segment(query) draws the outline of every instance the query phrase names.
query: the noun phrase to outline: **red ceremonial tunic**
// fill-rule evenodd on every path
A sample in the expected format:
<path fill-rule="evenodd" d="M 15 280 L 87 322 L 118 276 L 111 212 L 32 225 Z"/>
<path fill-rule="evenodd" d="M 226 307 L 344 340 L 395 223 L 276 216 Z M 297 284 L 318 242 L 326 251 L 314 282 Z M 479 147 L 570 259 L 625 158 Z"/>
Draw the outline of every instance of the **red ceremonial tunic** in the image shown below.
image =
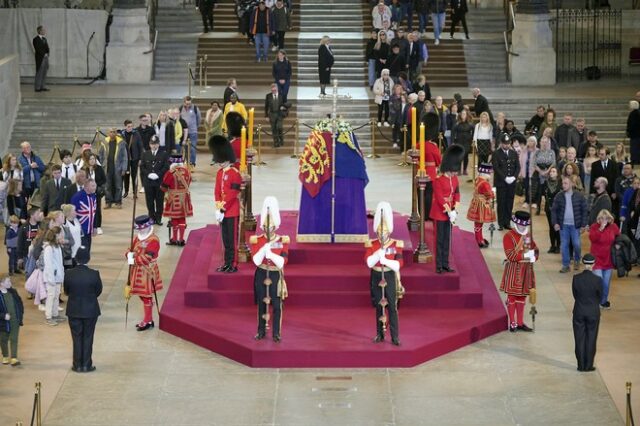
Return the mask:
<path fill-rule="evenodd" d="M 168 217 L 174 219 L 184 218 L 193 216 L 193 209 L 190 196 L 189 187 L 191 183 L 191 175 L 187 168 L 183 166 L 178 166 L 173 169 L 166 172 L 161 183 L 161 190 L 166 193 L 163 214 L 164 217 Z"/>
<path fill-rule="evenodd" d="M 288 249 L 290 241 L 289 236 L 276 236 L 271 242 L 271 252 L 284 258 L 285 265 L 288 263 Z M 253 257 L 267 242 L 267 237 L 264 235 L 254 236 L 250 237 L 250 242 L 251 256 Z M 271 261 L 264 257 L 261 265 L 266 269 L 268 267 L 273 267 L 274 265 Z"/>
<path fill-rule="evenodd" d="M 160 243 L 159 239 L 154 233 L 144 240 L 140 241 L 137 236 L 134 239 L 132 251 L 134 254 L 134 264 L 131 269 L 130 275 L 131 289 L 131 295 L 137 295 L 145 297 L 152 297 L 154 290 L 154 283 L 156 291 L 162 290 L 163 286 L 156 261 L 159 255 Z"/>
<path fill-rule="evenodd" d="M 474 193 L 467 214 L 467 219 L 473 222 L 484 223 L 494 222 L 496 219 L 496 214 L 492 207 L 492 201 L 495 197 L 491 185 L 488 180 L 483 177 L 479 176 L 476 179 Z"/>
<path fill-rule="evenodd" d="M 431 141 L 427 141 L 425 144 L 425 166 L 427 175 L 429 176 L 432 182 L 436 180 L 437 176 L 437 169 L 440 165 L 442 160 L 441 154 L 437 144 Z"/>
<path fill-rule="evenodd" d="M 441 221 L 450 220 L 447 214 L 447 210 L 454 210 L 457 203 L 460 203 L 460 196 L 458 180 L 457 176 L 447 176 L 442 174 L 433 181 L 433 199 L 430 212 L 430 217 L 434 220 Z"/>
<path fill-rule="evenodd" d="M 390 260 L 396 260 L 400 262 L 400 267 L 404 266 L 403 265 L 403 261 L 402 250 L 404 246 L 404 242 L 400 240 L 391 239 L 385 246 L 385 257 Z M 367 249 L 365 256 L 365 262 L 372 255 L 381 248 L 381 244 L 379 240 L 374 239 L 368 241 L 365 245 Z M 380 261 L 373 267 L 376 268 L 382 268 Z"/>
<path fill-rule="evenodd" d="M 600 231 L 600 224 L 596 222 L 590 226 L 589 233 L 589 238 L 591 242 L 591 253 L 595 259 L 594 270 L 603 270 L 614 269 L 614 267 L 611 255 L 611 248 L 620 230 L 615 223 L 610 224 L 605 227 L 603 231 Z"/>
<path fill-rule="evenodd" d="M 240 207 L 239 196 L 241 189 L 242 181 L 242 177 L 239 172 L 235 167 L 229 166 L 225 168 L 218 170 L 216 177 L 214 196 L 216 204 L 216 208 L 224 212 L 225 217 L 238 217 L 240 213 Z"/>
<path fill-rule="evenodd" d="M 520 296 L 525 296 L 529 295 L 531 289 L 536 287 L 533 264 L 523 257 L 525 252 L 531 249 L 535 250 L 536 260 L 539 258 L 539 252 L 535 242 L 531 240 L 529 249 L 525 249 L 525 236 L 520 235 L 514 228 L 506 233 L 503 239 L 503 246 L 505 253 L 507 259 L 500 287 L 500 290 L 509 295 Z"/>

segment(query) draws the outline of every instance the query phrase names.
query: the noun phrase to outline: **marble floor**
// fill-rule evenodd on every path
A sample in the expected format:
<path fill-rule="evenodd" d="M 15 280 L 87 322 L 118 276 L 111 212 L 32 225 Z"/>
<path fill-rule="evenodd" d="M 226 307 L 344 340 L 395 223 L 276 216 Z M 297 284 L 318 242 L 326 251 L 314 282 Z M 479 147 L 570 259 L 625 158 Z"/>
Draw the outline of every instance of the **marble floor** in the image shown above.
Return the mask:
<path fill-rule="evenodd" d="M 100 270 L 105 287 L 100 299 L 103 313 L 98 323 L 94 348 L 95 374 L 71 373 L 71 338 L 66 323 L 53 328 L 45 325 L 42 313 L 28 301 L 20 346 L 21 367 L 0 367 L 0 425 L 12 425 L 30 420 L 34 381 L 42 381 L 44 424 L 48 426 L 94 425 L 524 425 L 618 425 L 623 423 L 626 381 L 640 382 L 637 355 L 640 351 L 637 326 L 640 322 L 640 290 L 637 277 L 613 280 L 611 299 L 613 310 L 603 312 L 595 373 L 577 373 L 572 347 L 570 275 L 559 275 L 559 255 L 548 255 L 545 216 L 535 217 L 536 239 L 543 250 L 540 262 L 536 265 L 539 299 L 535 333 L 501 333 L 411 369 L 251 369 L 157 330 L 137 334 L 133 325 L 140 315 L 140 303 L 132 298 L 128 329 L 124 321 L 125 304 L 122 295 L 127 269 L 125 258 L 133 200 L 127 197 L 123 210 L 105 210 L 103 235 L 95 239 L 92 266 Z M 282 209 L 297 208 L 300 192 L 295 159 L 276 155 L 264 157 L 268 165 L 255 169 L 254 204 L 259 205 L 266 194 L 278 197 Z M 370 209 L 380 200 L 389 200 L 396 211 L 410 211 L 409 169 L 396 166 L 397 156 L 366 161 L 371 180 L 366 191 Z M 191 230 L 212 222 L 212 193 L 214 168 L 201 161 L 192 188 L 196 216 L 188 222 Z M 502 255 L 499 233 L 495 234 L 493 247 L 484 251 L 495 281 L 500 281 Z M 166 283 L 170 281 L 181 248 L 163 247 L 159 264 Z M 463 183 L 462 199 L 470 200 L 471 184 Z M 458 226 L 468 230 L 472 228 L 462 214 Z M 24 296 L 22 279 L 15 279 L 15 285 Z M 168 236 L 165 228 L 157 230 L 164 242 Z M 640 400 L 634 396 L 635 411 L 640 413 Z M 139 198 L 138 212 L 145 211 L 143 198 Z"/>

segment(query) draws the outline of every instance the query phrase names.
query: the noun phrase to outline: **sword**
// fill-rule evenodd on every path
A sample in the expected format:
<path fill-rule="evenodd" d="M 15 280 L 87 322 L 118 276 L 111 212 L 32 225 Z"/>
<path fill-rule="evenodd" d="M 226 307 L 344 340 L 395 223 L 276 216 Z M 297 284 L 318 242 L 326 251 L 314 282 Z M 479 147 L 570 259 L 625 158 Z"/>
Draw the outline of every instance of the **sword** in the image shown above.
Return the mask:
<path fill-rule="evenodd" d="M 489 225 L 488 229 L 490 233 L 490 245 L 493 249 L 493 238 L 496 227 L 494 222 L 493 222 Z M 493 213 L 495 206 L 495 197 L 493 197 L 491 201 L 491 205 L 492 211 Z"/>

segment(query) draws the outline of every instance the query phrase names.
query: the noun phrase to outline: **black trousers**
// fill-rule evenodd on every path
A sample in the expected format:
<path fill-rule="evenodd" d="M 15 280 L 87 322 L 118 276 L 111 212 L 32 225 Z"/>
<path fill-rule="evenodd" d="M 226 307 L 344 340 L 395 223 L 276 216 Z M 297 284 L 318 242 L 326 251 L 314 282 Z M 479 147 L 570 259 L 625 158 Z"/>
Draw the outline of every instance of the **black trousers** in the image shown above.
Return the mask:
<path fill-rule="evenodd" d="M 214 26 L 213 15 L 213 10 L 214 9 L 205 7 L 200 9 L 204 30 L 207 31 L 210 29 L 213 30 Z"/>
<path fill-rule="evenodd" d="M 389 101 L 387 100 L 382 100 L 381 104 L 378 105 L 378 112 L 377 119 L 378 117 L 378 122 L 382 122 L 383 114 L 384 112 L 384 121 L 388 123 L 389 115 Z"/>
<path fill-rule="evenodd" d="M 433 198 L 433 182 L 430 181 L 426 183 L 424 198 L 424 215 L 423 220 L 430 220 L 430 212 L 432 204 Z M 420 195 L 420 191 L 418 188 L 418 198 Z"/>
<path fill-rule="evenodd" d="M 163 209 L 164 193 L 161 191 L 160 186 L 151 185 L 147 185 L 145 188 L 145 198 L 149 216 L 157 223 L 160 223 L 162 218 Z"/>
<path fill-rule="evenodd" d="M 577 315 L 573 314 L 573 328 L 575 344 L 575 353 L 579 370 L 587 370 L 593 367 L 596 350 L 596 345 L 599 323 L 599 316 Z"/>
<path fill-rule="evenodd" d="M 238 217 L 226 217 L 226 215 L 220 225 L 221 229 L 221 235 L 224 248 L 224 265 L 228 265 L 237 266 L 237 245 L 238 223 Z"/>
<path fill-rule="evenodd" d="M 83 235 L 81 238 L 81 243 L 87 250 L 90 254 L 91 250 L 92 236 L 90 232 L 88 235 Z"/>
<path fill-rule="evenodd" d="M 135 191 L 137 187 L 137 181 L 139 165 L 139 160 L 131 160 L 129 165 L 129 169 L 128 174 L 124 179 L 124 190 L 127 195 L 130 190 Z"/>
<path fill-rule="evenodd" d="M 395 272 L 391 271 L 384 272 L 384 278 L 386 285 L 384 288 L 379 285 L 383 277 L 383 272 L 371 270 L 370 281 L 370 286 L 372 302 L 376 309 L 376 314 L 377 334 L 382 336 L 384 333 L 382 321 L 380 319 L 384 313 L 384 309 L 379 303 L 383 296 L 387 299 L 387 303 L 388 316 L 387 321 L 390 331 L 392 339 L 397 340 L 399 337 L 399 325 L 396 293 L 397 289 L 396 284 L 396 277 Z"/>
<path fill-rule="evenodd" d="M 73 368 L 88 368 L 92 366 L 92 348 L 95 329 L 98 317 L 88 318 L 81 318 L 69 317 L 69 323 L 73 344 Z"/>
<path fill-rule="evenodd" d="M 549 236 L 551 247 L 560 248 L 560 232 L 555 230 L 551 219 L 551 209 L 550 202 L 548 199 L 545 205 L 545 212 L 547 219 L 549 230 Z"/>
<path fill-rule="evenodd" d="M 269 113 L 269 119 L 271 127 L 272 134 L 274 147 L 278 147 L 284 145 L 283 124 L 283 118 L 280 113 Z"/>
<path fill-rule="evenodd" d="M 280 273 L 277 271 L 267 271 L 261 268 L 256 268 L 254 279 L 254 290 L 255 300 L 258 306 L 258 334 L 265 334 L 267 322 L 263 316 L 268 312 L 267 305 L 264 301 L 265 297 L 269 296 L 273 314 L 272 319 L 272 335 L 280 337 L 283 305 L 282 299 L 278 296 L 278 283 L 280 279 Z M 267 277 L 271 280 L 271 284 L 267 286 L 263 283 Z"/>
<path fill-rule="evenodd" d="M 477 142 L 477 148 L 478 164 L 489 162 L 488 161 L 491 154 L 491 141 L 487 139 L 488 140 L 484 140 L 478 139 Z"/>
<path fill-rule="evenodd" d="M 451 27 L 450 34 L 452 37 L 456 30 L 457 25 L 461 22 L 464 29 L 465 35 L 468 37 L 469 33 L 466 21 L 466 14 L 464 13 L 452 13 L 451 16 Z"/>
<path fill-rule="evenodd" d="M 451 240 L 451 233 L 452 229 L 451 224 L 449 220 L 440 221 L 440 220 L 435 221 L 436 227 L 436 268 L 449 268 L 449 255 Z"/>
<path fill-rule="evenodd" d="M 275 42 L 279 49 L 284 49 L 285 47 L 285 31 L 276 31 Z"/>
<path fill-rule="evenodd" d="M 511 217 L 515 195 L 515 181 L 512 185 L 500 186 L 496 187 L 497 211 L 498 225 L 504 228 L 510 227 Z"/>

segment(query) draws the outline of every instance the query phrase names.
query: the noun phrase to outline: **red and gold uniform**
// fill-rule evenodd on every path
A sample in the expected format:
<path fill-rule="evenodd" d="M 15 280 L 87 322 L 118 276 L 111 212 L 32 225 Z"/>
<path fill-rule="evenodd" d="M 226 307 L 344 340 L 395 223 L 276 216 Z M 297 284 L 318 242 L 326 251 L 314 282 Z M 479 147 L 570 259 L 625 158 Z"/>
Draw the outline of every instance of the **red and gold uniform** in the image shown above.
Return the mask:
<path fill-rule="evenodd" d="M 224 266 L 237 268 L 237 246 L 238 220 L 240 213 L 240 196 L 242 185 L 242 177 L 238 169 L 232 166 L 227 166 L 217 171 L 214 194 L 216 209 L 223 213 L 224 217 L 220 224 L 223 243 L 225 251 L 224 254 Z"/>
<path fill-rule="evenodd" d="M 379 261 L 371 268 L 370 285 L 371 301 L 376 310 L 377 336 L 384 337 L 384 325 L 382 319 L 385 313 L 383 303 L 381 304 L 381 300 L 386 299 L 386 304 L 388 311 L 388 320 L 392 341 L 396 342 L 399 341 L 399 326 L 397 304 L 399 291 L 402 295 L 403 289 L 400 282 L 400 274 L 395 272 L 391 268 L 384 266 Z M 390 239 L 384 246 L 385 259 L 398 261 L 401 269 L 403 265 L 403 258 L 402 253 L 404 246 L 404 242 L 400 240 Z M 365 246 L 366 250 L 365 261 L 383 247 L 381 243 L 378 239 L 366 241 Z"/>
<path fill-rule="evenodd" d="M 138 295 L 143 303 L 144 313 L 144 318 L 141 325 L 149 324 L 153 325 L 152 313 L 154 290 L 157 292 L 163 288 L 163 284 L 159 272 L 158 266 L 156 262 L 159 254 L 160 246 L 160 242 L 158 237 L 153 233 L 141 241 L 137 235 L 134 239 L 131 251 L 133 254 L 133 264 L 130 271 L 130 284 L 131 282 L 130 295 Z"/>
<path fill-rule="evenodd" d="M 475 181 L 473 197 L 471 201 L 470 206 L 467 212 L 467 219 L 474 222 L 474 231 L 476 240 L 479 245 L 483 245 L 486 243 L 483 237 L 483 224 L 488 223 L 495 222 L 496 216 L 493 206 L 493 201 L 495 197 L 491 184 L 487 178 L 483 176 L 478 176 Z"/>
<path fill-rule="evenodd" d="M 526 298 L 536 286 L 534 269 L 533 264 L 524 254 L 530 250 L 534 250 L 536 261 L 539 256 L 539 251 L 534 241 L 531 239 L 530 234 L 523 235 L 519 234 L 515 228 L 506 233 L 503 239 L 503 247 L 505 252 L 506 258 L 505 268 L 500 286 L 500 290 L 504 292 L 508 295 L 507 302 L 509 320 L 512 327 L 516 326 L 523 327 L 523 317 Z"/>
<path fill-rule="evenodd" d="M 265 336 L 268 320 L 268 305 L 273 306 L 273 319 L 272 326 L 273 337 L 279 339 L 281 330 L 283 304 L 283 300 L 287 297 L 287 290 L 281 268 L 275 265 L 273 261 L 263 257 L 261 263 L 257 266 L 254 278 L 254 301 L 258 306 L 258 336 Z M 285 266 L 288 261 L 288 254 L 290 239 L 288 236 L 281 236 L 275 235 L 271 238 L 270 245 L 270 250 L 273 254 L 283 257 Z M 250 246 L 252 259 L 264 247 L 267 242 L 267 237 L 264 235 L 255 235 L 250 238 Z"/>
<path fill-rule="evenodd" d="M 433 202 L 430 213 L 431 218 L 435 221 L 436 241 L 436 271 L 441 272 L 444 270 L 451 273 L 452 269 L 449 266 L 449 258 L 451 230 L 451 221 L 449 213 L 455 210 L 460 201 L 460 196 L 459 185 L 457 176 L 448 172 L 437 177 L 433 184 L 434 193 L 433 196 Z"/>
<path fill-rule="evenodd" d="M 192 179 L 188 168 L 181 165 L 177 165 L 166 172 L 161 183 L 161 190 L 166 193 L 163 216 L 171 219 L 172 235 L 169 244 L 179 244 L 184 243 L 184 234 L 186 227 L 186 218 L 193 216 L 193 209 L 189 189 Z"/>

